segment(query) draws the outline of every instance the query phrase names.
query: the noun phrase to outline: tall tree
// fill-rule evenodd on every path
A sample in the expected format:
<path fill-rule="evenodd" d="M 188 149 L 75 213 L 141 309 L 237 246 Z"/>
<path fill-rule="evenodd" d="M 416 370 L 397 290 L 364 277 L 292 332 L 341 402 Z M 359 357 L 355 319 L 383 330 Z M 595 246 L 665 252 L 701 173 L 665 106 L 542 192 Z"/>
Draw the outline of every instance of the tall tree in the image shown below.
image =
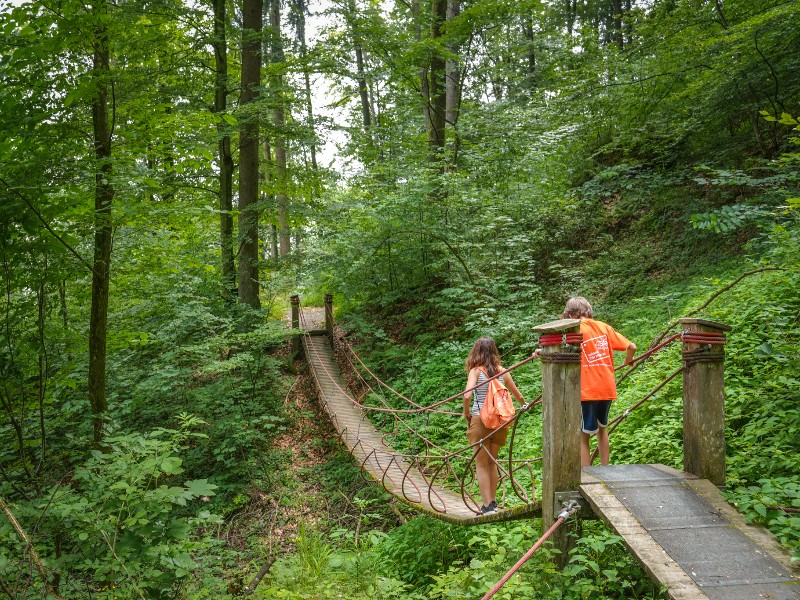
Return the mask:
<path fill-rule="evenodd" d="M 309 59 L 306 36 L 306 18 L 308 10 L 308 5 L 307 0 L 293 0 L 292 5 L 292 15 L 295 21 L 295 25 L 297 41 L 300 47 L 301 66 L 303 77 L 308 125 L 311 130 L 310 157 L 314 177 L 318 178 L 317 149 L 317 139 L 314 115 L 310 73 Z"/>
<path fill-rule="evenodd" d="M 423 112 L 428 135 L 429 155 L 429 160 L 434 163 L 440 163 L 445 143 L 445 130 L 447 106 L 446 62 L 445 49 L 442 45 L 442 38 L 447 18 L 448 0 L 431 0 L 430 29 L 431 45 L 427 67 L 423 69 L 421 80 L 424 108 Z"/>
<path fill-rule="evenodd" d="M 272 78 L 272 95 L 274 123 L 276 134 L 274 141 L 275 169 L 275 179 L 277 202 L 280 256 L 288 256 L 291 251 L 291 235 L 289 217 L 288 175 L 287 162 L 287 153 L 285 133 L 286 114 L 283 71 L 285 67 L 285 56 L 282 39 L 281 24 L 281 0 L 269 0 L 270 39 L 271 48 L 270 55 Z"/>
<path fill-rule="evenodd" d="M 461 98 L 461 66 L 458 55 L 460 49 L 455 35 L 451 35 L 447 48 L 448 54 L 446 65 L 446 121 L 450 126 L 455 127 L 457 122 Z M 446 17 L 447 23 L 451 23 L 457 18 L 460 13 L 460 0 L 447 0 L 447 6 Z"/>
<path fill-rule="evenodd" d="M 106 380 L 106 348 L 112 238 L 112 204 L 115 192 L 111 180 L 112 170 L 111 155 L 112 129 L 109 112 L 109 89 L 111 81 L 110 38 L 108 26 L 109 10 L 106 0 L 95 0 L 92 10 L 93 39 L 92 80 L 94 91 L 92 102 L 93 135 L 96 165 L 94 200 L 95 215 L 94 234 L 94 256 L 92 266 L 92 295 L 89 336 L 89 358 L 88 391 L 93 420 L 93 442 L 99 445 L 103 436 L 103 418 L 108 409 L 105 386 Z"/>
<path fill-rule="evenodd" d="M 240 135 L 239 198 L 239 230 L 240 242 L 238 271 L 239 275 L 238 297 L 240 301 L 254 308 L 260 308 L 259 291 L 259 274 L 258 213 L 257 209 L 259 180 L 259 126 L 256 111 L 248 111 L 241 122 Z M 242 62 L 241 91 L 241 105 L 244 110 L 258 98 L 261 81 L 261 56 L 262 0 L 243 0 Z"/>
<path fill-rule="evenodd" d="M 213 0 L 213 8 L 214 18 L 212 44 L 215 58 L 214 111 L 217 115 L 219 178 L 220 243 L 221 261 L 221 282 L 223 293 L 226 297 L 233 296 L 235 287 L 235 258 L 233 242 L 233 178 L 234 164 L 231 149 L 229 126 L 225 119 L 227 108 L 228 86 L 227 9 L 227 0 Z"/>

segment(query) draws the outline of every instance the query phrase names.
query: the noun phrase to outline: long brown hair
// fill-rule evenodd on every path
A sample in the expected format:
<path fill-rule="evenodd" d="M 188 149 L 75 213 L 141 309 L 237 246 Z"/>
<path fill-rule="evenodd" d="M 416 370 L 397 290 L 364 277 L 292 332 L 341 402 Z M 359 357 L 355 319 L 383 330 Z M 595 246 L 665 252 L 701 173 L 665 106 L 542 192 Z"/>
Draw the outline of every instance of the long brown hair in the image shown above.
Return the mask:
<path fill-rule="evenodd" d="M 475 342 L 471 351 L 465 362 L 465 369 L 468 373 L 472 368 L 478 367 L 482 367 L 486 369 L 489 376 L 494 376 L 500 369 L 500 355 L 494 340 L 490 337 L 481 337 Z"/>

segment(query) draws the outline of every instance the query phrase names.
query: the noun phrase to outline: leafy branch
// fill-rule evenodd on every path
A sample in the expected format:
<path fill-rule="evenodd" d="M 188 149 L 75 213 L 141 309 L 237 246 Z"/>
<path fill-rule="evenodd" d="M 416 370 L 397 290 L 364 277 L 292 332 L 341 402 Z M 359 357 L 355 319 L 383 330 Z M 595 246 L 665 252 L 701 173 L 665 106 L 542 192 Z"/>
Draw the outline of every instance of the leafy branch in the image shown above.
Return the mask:
<path fill-rule="evenodd" d="M 18 190 L 10 185 L 6 180 L 0 177 L 0 182 L 11 192 L 21 199 L 35 215 L 49 233 L 54 237 L 72 254 L 91 272 L 94 273 L 93 267 L 66 241 L 54 230 L 44 218 L 40 212 L 28 198 Z"/>
<path fill-rule="evenodd" d="M 759 268 L 743 273 L 734 280 L 717 290 L 700 306 L 688 312 L 683 316 L 676 319 L 667 325 L 650 343 L 649 348 L 657 346 L 669 333 L 673 328 L 679 324 L 679 319 L 689 317 L 698 313 L 707 307 L 718 297 L 731 289 L 745 278 L 756 274 L 768 271 L 787 271 L 782 267 L 769 266 Z"/>

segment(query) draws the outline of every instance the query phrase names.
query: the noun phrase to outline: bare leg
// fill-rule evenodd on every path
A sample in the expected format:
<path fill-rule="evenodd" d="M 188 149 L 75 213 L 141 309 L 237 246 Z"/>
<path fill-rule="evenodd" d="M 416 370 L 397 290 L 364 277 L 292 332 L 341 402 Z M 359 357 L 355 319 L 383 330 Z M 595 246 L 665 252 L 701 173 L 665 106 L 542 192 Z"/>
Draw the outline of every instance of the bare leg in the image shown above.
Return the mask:
<path fill-rule="evenodd" d="M 496 474 L 497 470 L 495 465 L 492 461 L 490 455 L 487 453 L 488 449 L 486 444 L 483 449 L 478 450 L 475 458 L 476 466 L 476 474 L 483 506 L 488 506 L 491 502 L 494 493 L 492 485 L 492 473 L 494 470 L 495 476 L 495 487 L 496 485 Z"/>
<path fill-rule="evenodd" d="M 591 466 L 589 446 L 590 434 L 581 431 L 581 462 L 582 466 Z"/>
<path fill-rule="evenodd" d="M 495 461 L 499 453 L 500 446 L 497 444 L 491 443 L 486 445 L 491 455 L 495 460 L 490 462 L 490 485 L 489 489 L 491 498 L 490 496 L 489 502 L 496 500 L 496 493 L 497 491 L 499 478 L 498 467 Z"/>
<path fill-rule="evenodd" d="M 601 465 L 609 465 L 609 460 L 610 448 L 608 432 L 606 427 L 600 427 L 597 434 L 597 442 Z"/>

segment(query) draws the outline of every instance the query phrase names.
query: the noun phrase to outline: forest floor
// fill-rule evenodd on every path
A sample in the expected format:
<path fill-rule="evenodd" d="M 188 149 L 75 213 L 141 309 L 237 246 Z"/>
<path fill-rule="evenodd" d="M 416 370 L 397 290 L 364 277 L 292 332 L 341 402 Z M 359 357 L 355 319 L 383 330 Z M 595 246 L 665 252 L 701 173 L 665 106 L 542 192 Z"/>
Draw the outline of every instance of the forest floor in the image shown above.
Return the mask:
<path fill-rule="evenodd" d="M 296 541 L 302 527 L 315 528 L 316 524 L 331 518 L 330 499 L 326 497 L 321 479 L 316 475 L 336 451 L 337 436 L 329 421 L 319 408 L 313 379 L 305 362 L 301 360 L 294 364 L 298 371 L 283 400 L 283 410 L 286 416 L 286 429 L 274 439 L 273 452 L 282 459 L 273 477 L 257 483 L 247 492 L 249 499 L 246 506 L 228 516 L 223 537 L 230 548 L 240 552 L 240 556 L 250 562 L 241 565 L 239 581 L 230 582 L 229 591 L 239 593 L 249 582 L 251 589 L 258 578 L 256 573 L 272 564 L 275 560 L 296 553 Z M 288 350 L 281 351 L 284 364 L 288 357 Z"/>

